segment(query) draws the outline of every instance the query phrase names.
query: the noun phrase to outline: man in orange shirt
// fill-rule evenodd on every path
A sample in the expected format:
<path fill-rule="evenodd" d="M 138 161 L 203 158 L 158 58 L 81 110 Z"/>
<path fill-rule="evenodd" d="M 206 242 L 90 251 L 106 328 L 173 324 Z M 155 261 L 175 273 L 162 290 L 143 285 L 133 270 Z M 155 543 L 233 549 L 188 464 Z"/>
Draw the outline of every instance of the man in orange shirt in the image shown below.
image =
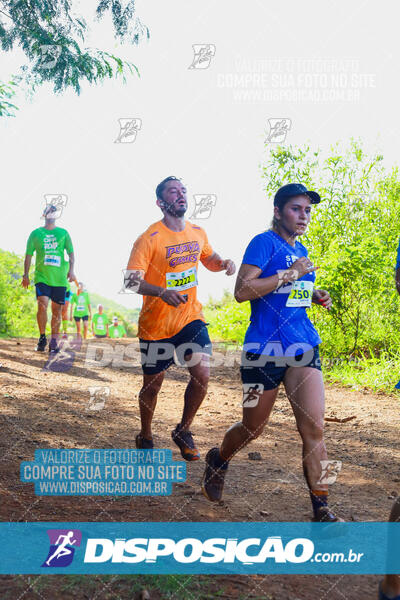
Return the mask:
<path fill-rule="evenodd" d="M 184 216 L 187 209 L 186 187 L 177 177 L 167 177 L 156 188 L 157 205 L 163 212 L 163 219 L 151 225 L 134 243 L 127 268 L 133 279 L 136 291 L 144 296 L 142 309 L 139 318 L 139 337 L 142 356 L 143 385 L 139 395 L 141 422 L 141 431 L 136 437 L 136 447 L 144 449 L 153 448 L 151 425 L 159 391 L 166 371 L 173 362 L 175 350 L 180 364 L 186 364 L 190 374 L 190 379 L 184 395 L 184 407 L 181 421 L 172 432 L 172 439 L 179 447 L 183 458 L 189 461 L 198 460 L 200 456 L 189 428 L 206 394 L 209 377 L 209 357 L 211 353 L 211 343 L 200 303 L 197 299 L 198 271 L 199 259 L 209 271 L 226 271 L 227 276 L 235 273 L 235 265 L 230 259 L 224 260 L 210 247 L 205 230 L 185 220 Z"/>

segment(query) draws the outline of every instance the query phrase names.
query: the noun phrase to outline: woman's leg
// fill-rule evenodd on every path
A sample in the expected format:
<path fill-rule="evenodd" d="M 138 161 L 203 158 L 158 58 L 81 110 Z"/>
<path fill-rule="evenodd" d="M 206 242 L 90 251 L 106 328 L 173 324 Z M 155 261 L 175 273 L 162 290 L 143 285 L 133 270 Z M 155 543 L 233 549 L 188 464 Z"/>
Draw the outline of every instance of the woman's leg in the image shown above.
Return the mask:
<path fill-rule="evenodd" d="M 325 516 L 324 520 L 338 520 L 327 507 L 328 484 L 321 482 L 322 467 L 320 462 L 327 460 L 327 453 L 324 441 L 324 422 L 325 402 L 324 385 L 321 371 L 312 367 L 289 367 L 284 378 L 284 383 L 287 395 L 292 407 L 296 420 L 297 427 L 303 442 L 303 470 L 310 491 L 314 512 L 314 517 L 319 520 Z"/>
<path fill-rule="evenodd" d="M 212 448 L 207 454 L 206 459 L 206 466 L 202 481 L 202 490 L 204 495 L 211 501 L 217 501 L 221 500 L 223 491 L 225 475 L 228 466 L 228 462 L 236 453 L 261 434 L 268 420 L 278 393 L 278 387 L 268 390 L 258 395 L 258 401 L 255 406 L 244 407 L 242 421 L 234 425 L 226 432 L 220 449 L 216 448 Z"/>
<path fill-rule="evenodd" d="M 234 425 L 227 430 L 220 448 L 220 455 L 224 462 L 230 460 L 236 453 L 247 445 L 251 441 L 257 438 L 262 432 L 269 418 L 278 393 L 278 387 L 265 391 L 261 394 L 257 405 L 253 407 L 243 408 L 243 412 L 242 421 Z"/>

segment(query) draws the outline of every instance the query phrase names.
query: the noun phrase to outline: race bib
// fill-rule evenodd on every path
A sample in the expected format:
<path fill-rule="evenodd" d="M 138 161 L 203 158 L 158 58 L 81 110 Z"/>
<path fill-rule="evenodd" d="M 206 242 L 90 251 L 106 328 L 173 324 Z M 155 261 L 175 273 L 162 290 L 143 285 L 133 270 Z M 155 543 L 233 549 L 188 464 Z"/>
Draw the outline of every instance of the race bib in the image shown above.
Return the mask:
<path fill-rule="evenodd" d="M 286 303 L 286 307 L 310 307 L 312 299 L 314 285 L 312 281 L 295 281 L 292 285 L 292 289 L 290 293 Z"/>
<path fill-rule="evenodd" d="M 197 276 L 197 270 L 195 266 L 185 271 L 174 273 L 166 273 L 166 285 L 167 289 L 172 289 L 177 291 L 185 290 L 194 287 L 198 285 Z"/>
<path fill-rule="evenodd" d="M 61 265 L 61 257 L 57 255 L 45 255 L 44 258 L 44 265 L 47 266 L 51 266 L 60 267 Z"/>
<path fill-rule="evenodd" d="M 86 307 L 86 303 L 84 298 L 78 300 L 77 309 L 77 311 L 84 311 Z"/>

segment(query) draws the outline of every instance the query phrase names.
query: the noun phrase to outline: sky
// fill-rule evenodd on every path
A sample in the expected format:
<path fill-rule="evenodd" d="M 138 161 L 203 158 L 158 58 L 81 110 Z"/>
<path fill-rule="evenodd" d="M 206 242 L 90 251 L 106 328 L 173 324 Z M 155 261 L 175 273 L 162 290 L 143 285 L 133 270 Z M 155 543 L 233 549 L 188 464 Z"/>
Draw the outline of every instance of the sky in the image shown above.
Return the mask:
<path fill-rule="evenodd" d="M 360 138 L 367 153 L 382 152 L 387 168 L 398 162 L 399 146 L 398 98 L 399 94 L 398 3 L 387 1 L 384 11 L 371 1 L 284 3 L 255 0 L 237 3 L 227 0 L 209 1 L 137 0 L 137 14 L 150 30 L 150 38 L 137 45 L 116 44 L 109 20 L 96 25 L 87 3 L 71 2 L 78 13 L 82 9 L 91 28 L 86 45 L 110 51 L 136 64 L 141 76 L 131 75 L 125 85 L 117 78 L 96 86 L 84 83 L 80 97 L 71 91 L 56 96 L 49 84 L 41 87 L 31 100 L 18 96 L 18 117 L 0 119 L 2 224 L 0 247 L 23 255 L 29 233 L 43 223 L 40 218 L 47 194 L 63 194 L 68 201 L 57 224 L 70 232 L 76 253 L 76 274 L 90 290 L 133 308 L 141 305 L 138 295 L 120 294 L 123 273 L 134 239 L 163 216 L 155 203 L 155 187 L 166 175 L 181 176 L 188 189 L 188 219 L 206 229 L 211 246 L 222 256 L 240 263 L 245 248 L 252 237 L 269 226 L 272 215 L 272 199 L 264 193 L 260 167 L 279 138 L 268 136 L 277 120 L 286 127 L 280 143 L 327 149 L 337 141 L 346 144 L 351 137 Z M 200 267 L 198 295 L 201 301 L 221 297 L 224 289 L 233 290 L 235 278 Z M 18 50 L 0 56 L 1 80 L 17 70 L 25 56 Z M 210 195 L 214 203 L 208 218 L 192 218 L 196 196 Z M 132 121 L 138 125 L 137 133 L 119 143 L 120 119 Z M 195 57 L 194 44 L 197 51 L 208 44 L 209 58 L 192 66 Z"/>

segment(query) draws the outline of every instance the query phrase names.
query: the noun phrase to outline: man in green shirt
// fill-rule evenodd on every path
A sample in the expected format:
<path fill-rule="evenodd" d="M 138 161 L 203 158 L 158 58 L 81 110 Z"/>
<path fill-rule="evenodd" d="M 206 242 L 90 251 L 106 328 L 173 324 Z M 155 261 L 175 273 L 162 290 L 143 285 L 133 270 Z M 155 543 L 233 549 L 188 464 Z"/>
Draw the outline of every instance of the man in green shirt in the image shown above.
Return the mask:
<path fill-rule="evenodd" d="M 81 321 L 83 321 L 84 332 L 83 336 L 86 340 L 88 329 L 88 320 L 92 318 L 90 300 L 89 295 L 81 281 L 79 284 L 77 292 L 72 295 L 70 302 L 70 320 L 72 320 L 72 313 L 76 323 L 78 339 L 81 337 Z"/>
<path fill-rule="evenodd" d="M 103 311 L 103 307 L 100 303 L 97 308 L 98 312 L 93 315 L 92 320 L 92 331 L 93 335 L 97 338 L 103 338 L 108 337 L 109 333 L 109 320 L 107 316 Z"/>
<path fill-rule="evenodd" d="M 62 321 L 63 337 L 64 339 L 68 338 L 68 325 L 70 320 L 69 317 L 69 309 L 70 301 L 72 296 L 71 285 L 67 279 L 67 285 L 65 299 L 65 303 L 62 307 Z M 77 290 L 79 285 L 76 279 L 74 280 Z"/>
<path fill-rule="evenodd" d="M 38 306 L 37 319 L 40 335 L 36 350 L 45 351 L 47 341 L 45 333 L 47 321 L 47 311 L 49 300 L 51 300 L 52 317 L 51 322 L 51 337 L 49 345 L 49 352 L 59 352 L 58 341 L 62 311 L 62 306 L 64 305 L 67 285 L 67 280 L 71 281 L 75 280 L 74 269 L 74 255 L 72 242 L 69 234 L 66 230 L 55 225 L 55 219 L 51 216 L 56 212 L 57 208 L 50 205 L 44 211 L 45 225 L 34 230 L 30 235 L 27 242 L 22 283 L 24 289 L 30 286 L 29 273 L 33 254 L 36 253 L 34 280 Z M 65 250 L 69 256 L 69 263 L 65 258 Z"/>
<path fill-rule="evenodd" d="M 112 324 L 109 328 L 109 337 L 112 338 L 118 338 L 127 337 L 127 333 L 125 329 L 124 325 L 118 323 L 118 317 L 114 316 L 112 320 Z"/>

